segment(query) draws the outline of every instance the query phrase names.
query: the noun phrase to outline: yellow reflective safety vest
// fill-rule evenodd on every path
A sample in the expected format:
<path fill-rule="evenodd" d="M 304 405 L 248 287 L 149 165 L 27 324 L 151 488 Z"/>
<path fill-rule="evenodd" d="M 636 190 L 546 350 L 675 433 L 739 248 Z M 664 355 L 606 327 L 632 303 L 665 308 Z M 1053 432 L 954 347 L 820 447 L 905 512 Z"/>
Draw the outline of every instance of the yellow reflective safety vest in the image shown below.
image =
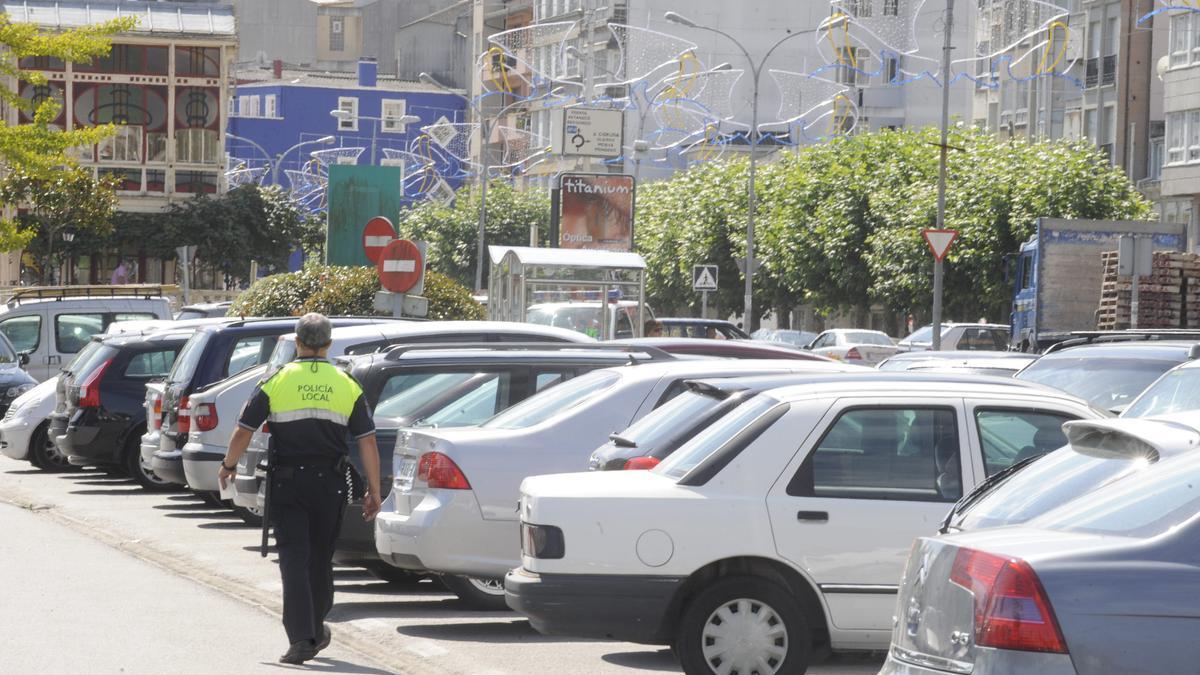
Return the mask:
<path fill-rule="evenodd" d="M 270 404 L 268 421 L 272 424 L 313 420 L 322 420 L 348 426 L 355 404 L 363 392 L 360 385 L 348 374 L 323 359 L 307 359 L 286 364 L 262 385 L 262 391 L 268 396 Z"/>

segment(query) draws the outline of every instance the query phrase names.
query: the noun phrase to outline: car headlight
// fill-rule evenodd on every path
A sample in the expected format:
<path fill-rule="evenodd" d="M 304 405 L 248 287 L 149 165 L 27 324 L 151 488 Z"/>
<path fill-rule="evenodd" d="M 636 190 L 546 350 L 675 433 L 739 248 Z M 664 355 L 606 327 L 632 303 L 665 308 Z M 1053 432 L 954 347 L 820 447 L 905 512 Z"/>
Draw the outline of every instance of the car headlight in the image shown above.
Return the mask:
<path fill-rule="evenodd" d="M 7 396 L 11 398 L 15 398 L 25 393 L 34 388 L 35 384 L 29 383 L 8 388 L 7 392 Z"/>

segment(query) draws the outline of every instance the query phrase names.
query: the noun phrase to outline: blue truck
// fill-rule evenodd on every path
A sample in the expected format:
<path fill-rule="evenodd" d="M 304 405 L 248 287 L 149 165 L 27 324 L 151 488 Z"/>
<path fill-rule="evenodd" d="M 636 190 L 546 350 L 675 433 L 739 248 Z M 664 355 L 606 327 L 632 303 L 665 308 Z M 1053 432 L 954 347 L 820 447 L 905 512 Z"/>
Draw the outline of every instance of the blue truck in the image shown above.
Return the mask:
<path fill-rule="evenodd" d="M 1101 253 L 1117 250 L 1121 235 L 1153 236 L 1154 250 L 1186 250 L 1186 225 L 1160 222 L 1039 218 L 1036 233 L 1008 261 L 1009 278 L 1013 286 L 1011 313 L 1011 348 L 1027 352 L 1039 352 L 1051 345 L 1068 338 L 1073 331 L 1095 330 L 1104 272 Z"/>

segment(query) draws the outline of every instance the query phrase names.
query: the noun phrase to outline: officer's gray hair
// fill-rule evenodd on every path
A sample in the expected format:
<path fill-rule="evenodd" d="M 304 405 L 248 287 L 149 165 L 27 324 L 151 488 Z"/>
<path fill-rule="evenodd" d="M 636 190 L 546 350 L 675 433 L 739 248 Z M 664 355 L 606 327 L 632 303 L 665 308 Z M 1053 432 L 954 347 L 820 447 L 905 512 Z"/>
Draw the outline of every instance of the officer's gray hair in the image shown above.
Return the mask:
<path fill-rule="evenodd" d="M 295 327 L 296 341 L 304 346 L 315 349 L 326 347 L 331 343 L 331 323 L 327 317 L 318 313 L 308 313 L 299 318 Z"/>

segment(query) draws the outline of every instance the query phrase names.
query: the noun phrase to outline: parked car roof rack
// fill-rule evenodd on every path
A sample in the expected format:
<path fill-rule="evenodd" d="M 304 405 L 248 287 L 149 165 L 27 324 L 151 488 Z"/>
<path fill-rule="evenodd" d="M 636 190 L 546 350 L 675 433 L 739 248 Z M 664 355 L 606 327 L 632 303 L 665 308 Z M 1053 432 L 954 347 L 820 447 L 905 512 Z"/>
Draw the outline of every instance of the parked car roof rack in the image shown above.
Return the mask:
<path fill-rule="evenodd" d="M 1085 344 L 1093 344 L 1099 342 L 1156 341 L 1173 340 L 1193 340 L 1200 341 L 1200 330 L 1184 329 L 1128 329 L 1109 331 L 1074 331 L 1070 333 L 1073 337 L 1054 344 L 1047 348 L 1044 353 L 1048 354 L 1068 348 Z"/>
<path fill-rule="evenodd" d="M 562 343 L 539 342 L 449 342 L 443 343 L 397 344 L 384 347 L 379 351 L 390 361 L 399 360 L 404 354 L 414 351 L 488 350 L 509 351 L 609 351 L 629 354 L 631 361 L 636 361 L 636 355 L 643 354 L 651 361 L 676 360 L 675 356 L 658 348 L 646 346 L 616 344 Z"/>
<path fill-rule="evenodd" d="M 145 298 L 162 297 L 179 291 L 179 287 L 175 285 L 151 284 L 126 284 L 120 285 L 45 286 L 41 287 L 30 287 L 14 291 L 6 301 L 8 307 L 17 307 L 22 301 L 41 300 L 62 300 L 68 298 L 115 298 L 119 297 L 132 298 Z"/>

